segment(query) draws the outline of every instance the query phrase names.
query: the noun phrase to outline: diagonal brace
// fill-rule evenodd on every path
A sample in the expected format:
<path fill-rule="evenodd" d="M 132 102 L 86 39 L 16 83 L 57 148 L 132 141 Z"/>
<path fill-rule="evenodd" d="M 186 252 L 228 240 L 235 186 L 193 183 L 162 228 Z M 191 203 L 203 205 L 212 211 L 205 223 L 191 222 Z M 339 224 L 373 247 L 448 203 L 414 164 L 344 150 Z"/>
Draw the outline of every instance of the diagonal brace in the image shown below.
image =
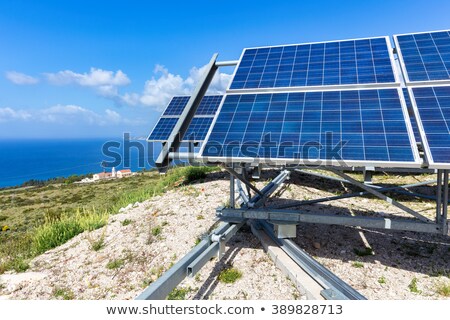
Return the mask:
<path fill-rule="evenodd" d="M 228 167 L 224 165 L 223 168 L 232 175 L 236 178 L 238 179 L 248 187 L 262 197 L 263 195 L 263 193 L 249 182 L 249 181 L 239 174 L 232 168 Z"/>
<path fill-rule="evenodd" d="M 412 215 L 418 219 L 424 222 L 428 223 L 432 223 L 432 221 L 424 216 L 420 214 L 408 207 L 383 194 L 366 185 L 338 170 L 330 168 L 331 171 L 353 184 L 361 188 L 367 192 L 391 204 Z"/>

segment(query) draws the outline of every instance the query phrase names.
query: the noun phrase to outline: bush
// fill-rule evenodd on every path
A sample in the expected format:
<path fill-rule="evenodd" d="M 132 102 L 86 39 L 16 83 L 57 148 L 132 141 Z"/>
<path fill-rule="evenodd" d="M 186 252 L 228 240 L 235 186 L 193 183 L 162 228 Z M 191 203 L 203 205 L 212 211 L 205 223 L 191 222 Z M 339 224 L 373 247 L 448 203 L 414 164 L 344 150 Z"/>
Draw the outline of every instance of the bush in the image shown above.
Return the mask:
<path fill-rule="evenodd" d="M 242 277 L 242 273 L 237 269 L 233 267 L 231 267 L 221 271 L 218 277 L 219 281 L 223 282 L 224 283 L 233 283 L 235 282 Z"/>

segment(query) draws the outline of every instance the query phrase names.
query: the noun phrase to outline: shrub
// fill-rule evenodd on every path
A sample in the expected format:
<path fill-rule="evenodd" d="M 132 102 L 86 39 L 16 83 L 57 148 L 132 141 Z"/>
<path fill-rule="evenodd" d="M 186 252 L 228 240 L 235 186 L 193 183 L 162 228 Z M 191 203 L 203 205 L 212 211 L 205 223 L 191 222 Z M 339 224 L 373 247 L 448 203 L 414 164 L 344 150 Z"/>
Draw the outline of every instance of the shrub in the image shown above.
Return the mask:
<path fill-rule="evenodd" d="M 116 260 L 112 260 L 107 263 L 106 268 L 111 270 L 116 269 L 117 269 L 123 266 L 125 262 L 123 259 L 114 259 Z"/>

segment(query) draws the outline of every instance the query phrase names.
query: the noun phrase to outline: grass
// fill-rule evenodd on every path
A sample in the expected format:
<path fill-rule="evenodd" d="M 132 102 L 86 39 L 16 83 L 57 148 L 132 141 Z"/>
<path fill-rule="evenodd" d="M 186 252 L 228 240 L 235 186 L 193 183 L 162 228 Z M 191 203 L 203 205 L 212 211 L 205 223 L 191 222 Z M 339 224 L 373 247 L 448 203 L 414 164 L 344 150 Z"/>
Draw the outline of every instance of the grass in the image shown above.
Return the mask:
<path fill-rule="evenodd" d="M 364 266 L 364 264 L 363 263 L 358 261 L 354 261 L 352 264 L 353 267 L 358 268 L 363 268 Z"/>
<path fill-rule="evenodd" d="M 170 292 L 166 300 L 185 300 L 188 293 L 192 291 L 193 290 L 189 287 L 187 288 L 174 288 L 171 293 Z"/>
<path fill-rule="evenodd" d="M 106 229 L 105 229 L 101 236 L 96 240 L 91 239 L 93 238 L 88 237 L 88 241 L 90 242 L 91 248 L 94 251 L 98 251 L 104 248 L 105 246 L 105 235 Z"/>
<path fill-rule="evenodd" d="M 124 259 L 114 259 L 116 260 L 112 260 L 107 263 L 106 268 L 112 270 L 118 269 L 122 267 L 124 265 L 125 261 Z"/>
<path fill-rule="evenodd" d="M 1 227 L 7 225 L 10 230 L 6 232 L 0 232 L 0 275 L 8 270 L 25 271 L 28 267 L 28 262 L 37 255 L 62 244 L 83 231 L 90 231 L 105 225 L 108 215 L 118 213 L 119 209 L 133 203 L 143 201 L 177 187 L 187 185 L 198 180 L 204 179 L 209 172 L 217 171 L 218 167 L 178 167 L 170 169 L 164 176 L 156 172 L 144 172 L 127 179 L 101 181 L 94 184 L 83 184 L 61 183 L 57 181 L 53 184 L 45 184 L 24 188 L 12 188 L 0 190 L 0 211 Z"/>
<path fill-rule="evenodd" d="M 123 225 L 121 226 L 126 226 L 134 222 L 132 221 L 134 220 L 126 219 L 124 220 L 123 220 L 121 224 Z"/>
<path fill-rule="evenodd" d="M 383 284 L 387 283 L 386 282 L 386 278 L 383 276 L 382 276 L 378 279 L 378 283 Z"/>
<path fill-rule="evenodd" d="M 161 226 L 157 226 L 151 229 L 151 234 L 156 237 L 160 235 L 162 232 L 162 228 Z"/>
<path fill-rule="evenodd" d="M 353 250 L 356 255 L 362 257 L 366 256 L 370 256 L 374 254 L 373 249 L 369 247 L 366 247 L 363 249 L 354 248 Z"/>
<path fill-rule="evenodd" d="M 447 297 L 450 297 L 450 283 L 439 283 L 436 288 L 436 292 L 440 295 Z"/>
<path fill-rule="evenodd" d="M 417 284 L 418 279 L 414 277 L 411 281 L 409 285 L 408 286 L 408 287 L 410 291 L 410 292 L 418 294 L 422 293 L 420 292 L 422 291 L 418 289 Z"/>
<path fill-rule="evenodd" d="M 94 209 L 90 210 L 85 209 L 81 211 L 79 209 L 75 215 L 64 215 L 56 220 L 47 219 L 44 224 L 38 227 L 33 237 L 33 249 L 36 254 L 41 254 L 48 250 L 63 244 L 75 236 L 85 231 L 92 231 L 106 225 L 108 218 L 108 212 L 98 212 Z"/>
<path fill-rule="evenodd" d="M 73 292 L 70 289 L 66 288 L 55 288 L 53 292 L 53 296 L 56 298 L 61 298 L 64 300 L 74 300 L 75 297 Z"/>
<path fill-rule="evenodd" d="M 218 276 L 218 280 L 221 282 L 226 283 L 233 283 L 235 282 L 242 277 L 242 272 L 241 272 L 237 269 L 233 267 L 229 267 L 221 271 Z"/>

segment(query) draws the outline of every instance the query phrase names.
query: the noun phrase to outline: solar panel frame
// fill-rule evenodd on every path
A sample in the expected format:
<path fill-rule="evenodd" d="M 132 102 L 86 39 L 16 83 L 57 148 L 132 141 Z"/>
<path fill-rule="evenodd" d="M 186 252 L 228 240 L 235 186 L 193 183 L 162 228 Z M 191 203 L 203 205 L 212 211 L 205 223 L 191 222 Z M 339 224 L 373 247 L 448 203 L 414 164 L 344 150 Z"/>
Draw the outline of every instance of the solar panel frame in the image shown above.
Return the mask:
<path fill-rule="evenodd" d="M 431 80 L 411 81 L 408 73 L 403 55 L 401 47 L 398 40 L 398 37 L 412 35 L 429 34 L 441 32 L 446 32 L 450 33 L 450 30 L 436 30 L 434 31 L 421 32 L 411 33 L 397 34 L 393 35 L 393 38 L 398 57 L 399 57 L 400 68 L 406 85 L 409 86 L 426 86 L 433 85 L 450 84 L 450 79 L 442 80 Z M 450 74 L 450 70 L 446 71 Z"/>
<path fill-rule="evenodd" d="M 423 146 L 427 162 L 428 162 L 428 167 L 432 169 L 450 169 L 450 163 L 439 162 L 435 162 L 426 133 L 426 131 L 423 125 L 422 119 L 416 100 L 413 90 L 419 88 L 427 88 L 427 87 L 431 88 L 438 87 L 450 87 L 450 85 L 428 85 L 430 86 L 411 87 L 407 87 L 410 95 L 412 106 L 418 120 L 417 122 L 421 136 Z"/>
<path fill-rule="evenodd" d="M 268 163 L 272 165 L 298 165 L 300 164 L 311 165 L 311 161 L 306 159 L 284 158 L 262 158 L 240 157 L 229 157 L 203 156 L 204 151 L 227 97 L 234 95 L 257 94 L 253 92 L 235 92 L 224 95 L 221 103 L 199 152 L 199 156 L 208 162 L 241 163 L 263 164 Z M 390 161 L 344 160 L 347 167 L 362 167 L 407 168 L 421 168 L 422 162 L 417 147 L 405 100 L 401 91 L 403 88 L 393 88 L 397 90 L 400 101 L 403 117 L 405 121 L 408 136 L 413 155 L 414 162 Z M 342 167 L 342 163 L 335 160 L 321 160 L 328 166 Z M 263 94 L 288 93 L 293 93 L 298 91 L 287 90 L 281 91 L 273 90 L 269 92 L 257 92 Z M 340 89 L 334 91 L 340 91 L 363 90 L 368 88 L 350 88 Z M 374 90 L 387 89 L 394 89 L 391 87 L 370 88 Z M 315 92 L 308 90 L 303 90 L 304 93 L 311 92 Z M 316 164 L 313 159 L 312 165 Z M 322 90 L 325 91 L 332 91 L 330 90 Z"/>
<path fill-rule="evenodd" d="M 232 75 L 232 79 L 229 84 L 226 91 L 228 93 L 267 93 L 288 91 L 292 92 L 309 90 L 307 91 L 331 91 L 345 89 L 350 89 L 382 87 L 398 87 L 401 85 L 400 76 L 398 73 L 398 68 L 396 67 L 391 40 L 389 36 L 381 36 L 377 37 L 371 37 L 350 39 L 326 41 L 301 43 L 270 46 L 247 47 L 243 49 L 239 59 L 239 62 Z M 390 64 L 394 77 L 394 82 L 380 83 L 373 82 L 373 83 L 348 84 L 328 85 L 306 86 L 278 87 L 260 88 L 254 88 L 232 89 L 231 87 L 244 57 L 246 50 L 282 47 L 321 44 L 365 40 L 370 40 L 373 39 L 385 39 L 389 55 Z"/>

